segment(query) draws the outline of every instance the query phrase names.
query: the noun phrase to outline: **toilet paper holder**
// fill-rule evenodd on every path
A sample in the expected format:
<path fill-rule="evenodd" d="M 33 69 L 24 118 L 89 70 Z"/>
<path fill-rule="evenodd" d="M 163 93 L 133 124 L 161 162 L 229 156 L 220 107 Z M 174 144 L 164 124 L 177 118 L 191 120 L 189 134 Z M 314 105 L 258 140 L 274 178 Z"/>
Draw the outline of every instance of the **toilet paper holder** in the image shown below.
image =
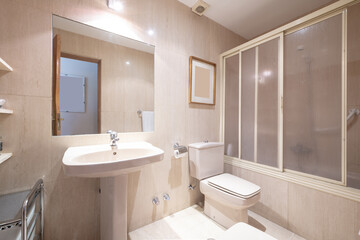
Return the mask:
<path fill-rule="evenodd" d="M 183 145 L 178 145 L 180 144 L 176 142 L 173 146 L 174 150 L 181 150 L 183 152 L 187 152 L 187 147 Z"/>
<path fill-rule="evenodd" d="M 179 145 L 179 143 L 176 143 L 173 145 L 175 158 L 180 158 L 184 156 L 188 151 L 187 147 L 183 145 Z"/>

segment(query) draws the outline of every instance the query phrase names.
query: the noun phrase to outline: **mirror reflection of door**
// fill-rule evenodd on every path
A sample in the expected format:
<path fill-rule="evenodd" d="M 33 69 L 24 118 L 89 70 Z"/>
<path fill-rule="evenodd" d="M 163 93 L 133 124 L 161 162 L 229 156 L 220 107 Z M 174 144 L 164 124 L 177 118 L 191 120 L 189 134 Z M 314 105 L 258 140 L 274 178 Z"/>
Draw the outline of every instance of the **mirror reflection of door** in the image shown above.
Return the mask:
<path fill-rule="evenodd" d="M 57 135 L 94 134 L 100 132 L 100 89 L 100 75 L 101 61 L 97 59 L 88 58 L 65 53 L 61 53 L 61 48 L 60 35 L 54 36 L 53 51 L 54 66 L 53 81 L 53 135 Z"/>
<path fill-rule="evenodd" d="M 71 54 L 61 53 L 60 68 L 60 101 L 60 114 L 62 119 L 61 124 L 61 135 L 90 134 L 95 134 L 100 132 L 100 110 L 99 112 L 100 104 L 99 90 L 100 82 L 100 60 L 73 55 Z"/>
<path fill-rule="evenodd" d="M 60 37 L 59 35 L 55 35 L 53 39 L 53 90 L 52 111 L 52 131 L 54 136 L 62 135 L 61 134 L 61 125 L 60 106 L 59 102 L 60 84 L 60 68 L 61 42 Z"/>

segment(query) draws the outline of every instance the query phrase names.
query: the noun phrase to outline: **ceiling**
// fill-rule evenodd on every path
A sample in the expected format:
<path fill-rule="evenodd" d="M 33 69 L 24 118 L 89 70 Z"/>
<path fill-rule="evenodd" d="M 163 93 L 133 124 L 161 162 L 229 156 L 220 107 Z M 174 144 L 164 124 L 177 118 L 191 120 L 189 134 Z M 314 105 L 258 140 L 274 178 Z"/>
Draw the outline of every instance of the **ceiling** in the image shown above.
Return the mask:
<path fill-rule="evenodd" d="M 203 0 L 211 6 L 206 10 L 204 15 L 238 34 L 248 40 L 267 32 L 275 28 L 285 24 L 295 19 L 331 3 L 335 0 Z M 191 7 L 198 1 L 196 0 L 177 0 L 190 7 Z"/>

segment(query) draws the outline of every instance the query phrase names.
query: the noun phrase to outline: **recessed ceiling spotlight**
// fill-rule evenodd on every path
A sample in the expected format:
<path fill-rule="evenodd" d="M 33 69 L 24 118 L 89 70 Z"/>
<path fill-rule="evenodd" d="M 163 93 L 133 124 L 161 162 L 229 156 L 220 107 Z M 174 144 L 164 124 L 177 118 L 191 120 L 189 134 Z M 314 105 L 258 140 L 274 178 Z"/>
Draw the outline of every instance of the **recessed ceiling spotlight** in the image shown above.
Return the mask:
<path fill-rule="evenodd" d="M 150 29 L 147 31 L 148 35 L 153 36 L 154 34 L 154 30 Z"/>
<path fill-rule="evenodd" d="M 193 12 L 198 15 L 201 16 L 203 15 L 205 11 L 209 6 L 209 4 L 208 4 L 202 0 L 199 0 L 193 5 L 192 10 Z"/>
<path fill-rule="evenodd" d="M 120 0 L 107 0 L 107 4 L 109 8 L 114 10 L 117 11 L 122 11 L 124 7 L 122 1 Z"/>
<path fill-rule="evenodd" d="M 130 61 L 126 61 L 125 63 L 126 65 L 130 65 Z"/>

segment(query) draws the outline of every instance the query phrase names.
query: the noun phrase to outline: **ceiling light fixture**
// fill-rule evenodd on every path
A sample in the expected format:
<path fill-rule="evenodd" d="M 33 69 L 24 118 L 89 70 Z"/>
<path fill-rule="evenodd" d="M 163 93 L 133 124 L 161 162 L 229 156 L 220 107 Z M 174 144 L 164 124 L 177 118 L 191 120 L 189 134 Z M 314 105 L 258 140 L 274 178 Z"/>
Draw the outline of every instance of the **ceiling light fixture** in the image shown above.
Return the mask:
<path fill-rule="evenodd" d="M 122 11 L 124 7 L 122 2 L 120 1 L 122 0 L 107 0 L 107 4 L 109 8 L 114 10 L 117 11 Z"/>

